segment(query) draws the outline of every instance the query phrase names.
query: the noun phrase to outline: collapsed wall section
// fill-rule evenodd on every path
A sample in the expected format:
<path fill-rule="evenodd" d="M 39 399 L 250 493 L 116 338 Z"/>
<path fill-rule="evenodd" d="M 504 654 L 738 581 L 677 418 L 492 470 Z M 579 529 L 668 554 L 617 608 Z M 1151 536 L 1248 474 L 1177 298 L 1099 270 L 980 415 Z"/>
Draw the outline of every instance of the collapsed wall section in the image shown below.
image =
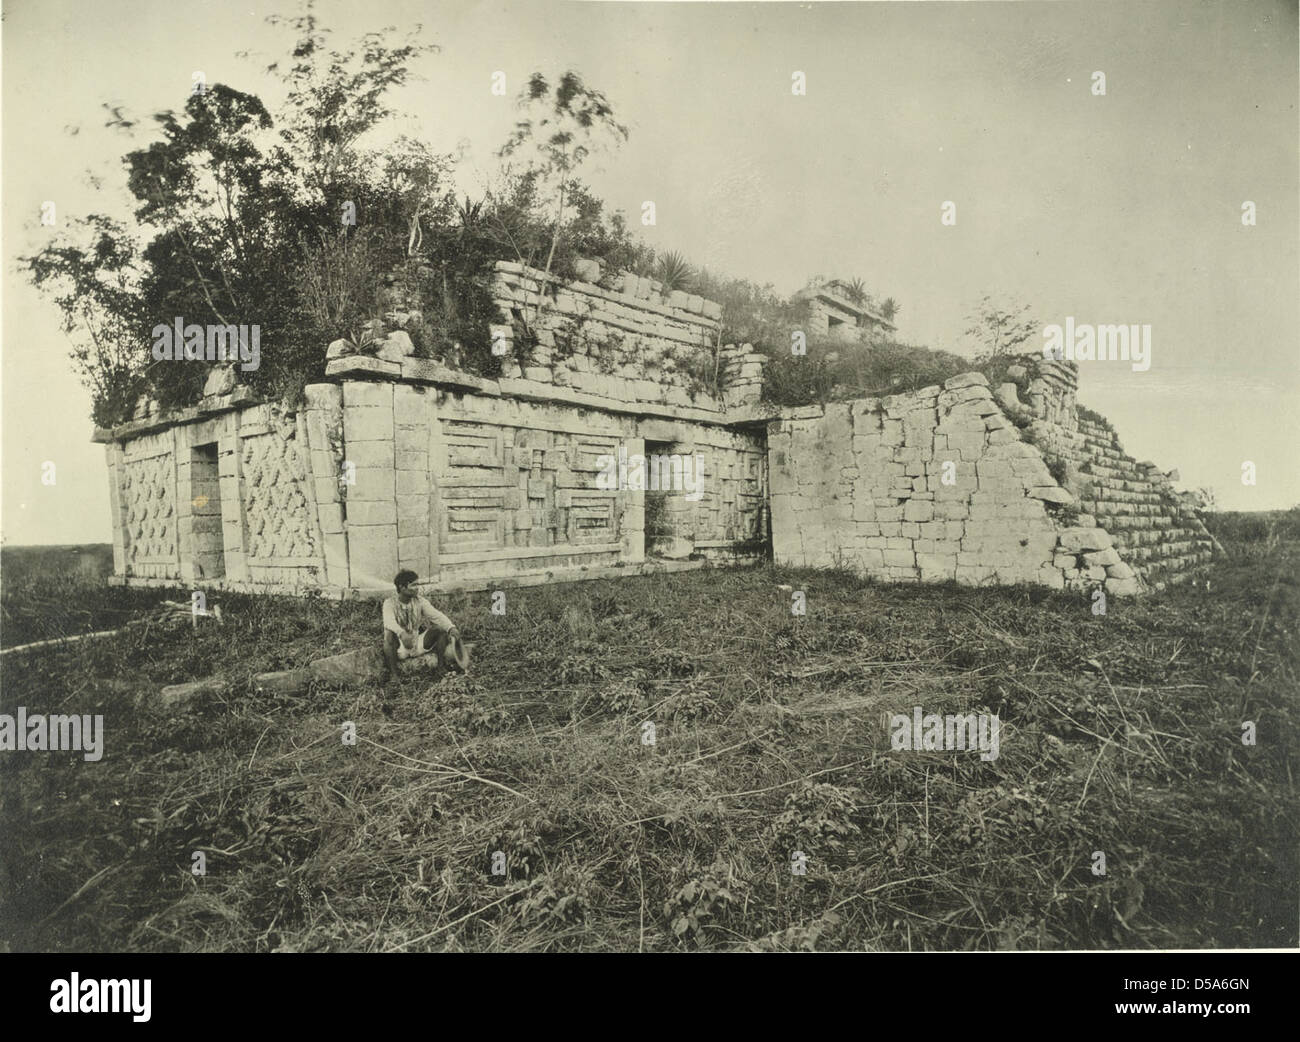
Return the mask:
<path fill-rule="evenodd" d="M 1026 355 L 1008 369 L 1009 380 L 998 388 L 995 396 L 1007 415 L 1024 428 L 1024 437 L 1036 444 L 1056 469 L 1082 515 L 1111 536 L 1116 552 L 1133 570 L 1141 585 L 1156 589 L 1184 579 L 1212 557 L 1214 541 L 1193 508 L 1173 486 L 1177 471 L 1162 472 L 1152 461 L 1139 462 L 1123 450 L 1116 433 L 1104 419 L 1077 407 L 1077 365 L 1073 362 L 1047 360 L 1037 355 Z"/>
<path fill-rule="evenodd" d="M 1046 506 L 1064 497 L 1036 449 L 1026 444 L 993 399 L 984 376 L 975 372 L 908 394 L 792 410 L 768 426 L 769 460 L 774 558 L 778 563 L 811 566 L 847 565 L 892 581 L 957 581 L 967 584 L 1033 582 L 1063 588 L 1063 573 L 1053 562 L 1059 531 Z"/>
<path fill-rule="evenodd" d="M 661 294 L 657 282 L 628 273 L 618 275 L 611 289 L 583 281 L 562 283 L 545 272 L 506 260 L 496 264 L 492 296 L 510 324 L 492 328 L 494 344 L 506 350 L 502 376 L 567 387 L 623 401 L 721 409 L 721 404 L 709 393 L 716 368 L 721 309 L 716 303 L 679 291 Z"/>
<path fill-rule="evenodd" d="M 774 559 L 780 563 L 816 566 L 848 565 L 888 580 L 955 581 L 968 584 L 1032 582 L 1055 588 L 1104 588 L 1108 594 L 1132 595 L 1182 577 L 1210 556 L 1212 538 L 1171 486 L 1176 477 L 1126 456 L 1109 426 L 1079 414 L 1075 364 L 1027 357 L 1009 367 L 1008 380 L 991 393 L 984 374 L 968 373 L 910 394 L 788 410 L 768 427 Z"/>

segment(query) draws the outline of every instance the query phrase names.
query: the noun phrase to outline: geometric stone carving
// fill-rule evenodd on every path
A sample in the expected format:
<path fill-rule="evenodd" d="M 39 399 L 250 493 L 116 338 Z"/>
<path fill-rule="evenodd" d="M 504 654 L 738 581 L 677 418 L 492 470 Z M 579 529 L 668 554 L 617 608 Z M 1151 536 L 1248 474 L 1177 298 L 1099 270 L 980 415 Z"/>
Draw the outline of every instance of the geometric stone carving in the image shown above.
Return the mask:
<path fill-rule="evenodd" d="M 308 558 L 317 556 L 315 525 L 304 489 L 310 474 L 294 440 L 286 440 L 273 432 L 243 439 L 241 456 L 244 502 L 248 533 L 246 552 L 251 560 L 262 558 Z"/>
<path fill-rule="evenodd" d="M 175 478 L 171 454 L 162 454 L 124 463 L 122 484 L 127 513 L 128 555 L 133 562 L 172 560 L 176 554 L 176 534 L 174 492 Z"/>

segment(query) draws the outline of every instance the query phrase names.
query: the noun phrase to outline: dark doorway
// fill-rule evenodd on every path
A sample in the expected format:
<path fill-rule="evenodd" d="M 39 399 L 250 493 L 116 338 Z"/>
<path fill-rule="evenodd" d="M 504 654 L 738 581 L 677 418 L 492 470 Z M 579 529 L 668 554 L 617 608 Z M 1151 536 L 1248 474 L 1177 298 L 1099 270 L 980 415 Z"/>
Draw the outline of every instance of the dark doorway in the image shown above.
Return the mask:
<path fill-rule="evenodd" d="M 693 550 L 693 531 L 691 505 L 685 498 L 686 491 L 683 468 L 691 466 L 689 448 L 678 442 L 658 442 L 646 440 L 645 445 L 644 473 L 645 477 L 645 551 L 647 556 L 675 559 L 688 557 Z"/>
<path fill-rule="evenodd" d="M 193 447 L 191 465 L 192 560 L 196 579 L 210 580 L 223 577 L 225 572 L 223 530 L 218 463 L 218 447 L 216 442 Z"/>
<path fill-rule="evenodd" d="M 668 454 L 670 443 L 645 441 L 644 445 L 645 459 L 643 464 L 645 513 L 644 522 L 645 556 L 661 556 L 670 543 L 671 537 L 666 514 L 667 489 L 651 489 L 650 477 L 654 459 L 658 456 Z"/>

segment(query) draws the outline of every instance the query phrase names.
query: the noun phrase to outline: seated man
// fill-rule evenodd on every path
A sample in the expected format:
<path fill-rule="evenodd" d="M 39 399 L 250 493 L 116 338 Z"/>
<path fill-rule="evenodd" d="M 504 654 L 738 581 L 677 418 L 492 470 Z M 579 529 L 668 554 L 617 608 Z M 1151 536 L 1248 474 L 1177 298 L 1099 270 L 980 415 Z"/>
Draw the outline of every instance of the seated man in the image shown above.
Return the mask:
<path fill-rule="evenodd" d="M 464 671 L 466 666 L 466 654 L 457 629 L 448 617 L 435 609 L 428 600 L 418 594 L 413 586 L 419 577 L 412 570 L 402 570 L 395 578 L 396 596 L 387 598 L 383 603 L 384 654 L 389 680 L 398 675 L 399 661 L 433 652 L 438 669 L 445 665 Z"/>

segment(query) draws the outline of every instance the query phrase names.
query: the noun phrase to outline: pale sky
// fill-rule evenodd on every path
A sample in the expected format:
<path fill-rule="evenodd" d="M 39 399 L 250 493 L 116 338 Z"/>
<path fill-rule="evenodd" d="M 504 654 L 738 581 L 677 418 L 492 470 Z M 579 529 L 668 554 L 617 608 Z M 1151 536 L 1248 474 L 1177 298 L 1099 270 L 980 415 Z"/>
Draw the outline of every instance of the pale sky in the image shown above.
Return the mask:
<path fill-rule="evenodd" d="M 513 121 L 512 96 L 530 72 L 574 69 L 609 97 L 631 140 L 588 176 L 600 195 L 638 224 L 643 200 L 656 202 L 657 223 L 644 238 L 714 269 L 795 291 L 813 274 L 863 278 L 873 293 L 900 301 L 900 335 L 935 348 L 958 349 L 966 312 L 986 288 L 1028 303 L 1044 322 L 1151 324 L 1153 365 L 1140 374 L 1121 362 L 1080 362 L 1081 400 L 1110 418 L 1130 454 L 1181 471 L 1183 487 L 1213 486 L 1224 509 L 1273 509 L 1300 503 L 1300 296 L 1296 6 L 1293 2 L 684 4 L 321 0 L 317 13 L 341 40 L 389 25 L 422 25 L 441 51 L 419 62 L 420 79 L 394 98 L 405 131 L 446 152 L 468 141 L 467 188 L 485 171 Z M 184 105 L 194 70 L 278 105 L 278 85 L 238 51 L 281 57 L 290 34 L 264 25 L 268 13 L 294 14 L 293 3 L 228 4 L 183 0 L 17 0 L 3 4 L 3 401 L 0 533 L 7 544 L 110 541 L 104 448 L 90 443 L 89 398 L 72 373 L 56 311 L 16 274 L 15 258 L 44 242 L 40 204 L 54 200 L 60 221 L 96 210 L 127 216 L 121 154 L 146 142 L 104 129 L 103 101 L 139 116 Z M 491 95 L 491 74 L 506 72 L 510 98 Z M 1241 485 L 1242 462 L 1256 463 L 1258 485 Z M 957 225 L 940 224 L 943 202 L 956 202 Z M 1241 224 L 1244 201 L 1256 203 L 1257 226 Z M 791 94 L 792 72 L 806 74 L 807 95 Z M 1106 96 L 1092 95 L 1093 72 L 1105 72 Z M 43 462 L 56 464 L 56 484 L 41 484 Z M 87 170 L 105 179 L 101 192 L 88 187 Z"/>

